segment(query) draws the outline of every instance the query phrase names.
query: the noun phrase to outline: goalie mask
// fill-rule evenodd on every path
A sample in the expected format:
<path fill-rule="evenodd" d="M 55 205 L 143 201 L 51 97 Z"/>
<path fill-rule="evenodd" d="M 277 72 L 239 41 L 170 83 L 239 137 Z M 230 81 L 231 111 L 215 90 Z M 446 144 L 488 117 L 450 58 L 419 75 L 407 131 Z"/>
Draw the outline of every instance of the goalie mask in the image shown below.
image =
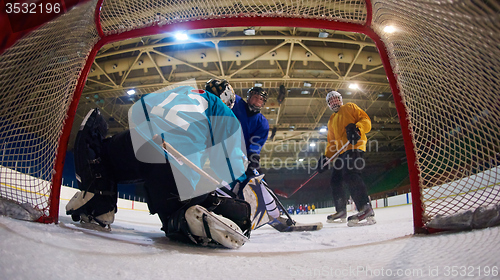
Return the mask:
<path fill-rule="evenodd" d="M 326 101 L 330 109 L 336 113 L 340 110 L 339 109 L 343 104 L 342 97 L 340 93 L 336 91 L 332 91 L 328 93 L 326 97 Z"/>
<path fill-rule="evenodd" d="M 250 88 L 247 94 L 247 101 L 248 107 L 250 111 L 258 113 L 262 108 L 266 102 L 268 98 L 268 95 L 266 91 L 260 87 L 253 87 L 251 88 Z"/>
<path fill-rule="evenodd" d="M 206 84 L 206 91 L 207 91 L 219 97 L 222 101 L 224 103 L 231 109 L 232 109 L 235 103 L 235 94 L 233 89 L 230 84 L 226 80 L 222 79 L 223 80 L 217 79 L 210 79 Z"/>

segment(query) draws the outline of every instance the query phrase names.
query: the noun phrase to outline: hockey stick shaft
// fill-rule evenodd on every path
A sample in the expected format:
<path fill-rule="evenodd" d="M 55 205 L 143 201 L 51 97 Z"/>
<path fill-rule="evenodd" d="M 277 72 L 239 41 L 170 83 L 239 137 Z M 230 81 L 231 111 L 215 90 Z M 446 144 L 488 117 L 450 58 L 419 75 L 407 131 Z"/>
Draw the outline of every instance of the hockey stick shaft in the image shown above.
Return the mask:
<path fill-rule="evenodd" d="M 162 147 L 166 152 L 167 152 L 171 154 L 177 159 L 181 161 L 185 164 L 191 168 L 196 172 L 208 180 L 215 185 L 218 186 L 220 185 L 220 182 L 219 182 L 192 162 L 187 158 L 179 152 L 168 143 L 164 141 L 163 140 Z"/>
<path fill-rule="evenodd" d="M 286 198 L 288 198 L 290 197 L 298 191 L 311 180 L 318 174 L 319 174 L 319 171 L 315 171 L 309 178 L 298 187 L 289 194 L 287 194 L 281 191 L 275 193 Z M 323 164 L 322 168 L 326 167 L 332 160 L 339 156 L 342 151 L 351 143 L 347 142 L 338 150 L 338 151 Z"/>

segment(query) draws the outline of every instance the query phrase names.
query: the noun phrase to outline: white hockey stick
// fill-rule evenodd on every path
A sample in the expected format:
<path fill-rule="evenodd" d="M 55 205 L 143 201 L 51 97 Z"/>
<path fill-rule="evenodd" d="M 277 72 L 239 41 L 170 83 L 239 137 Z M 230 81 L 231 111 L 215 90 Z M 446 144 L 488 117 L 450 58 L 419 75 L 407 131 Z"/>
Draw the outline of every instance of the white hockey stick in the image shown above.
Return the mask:
<path fill-rule="evenodd" d="M 196 172 L 202 176 L 207 179 L 212 183 L 217 186 L 222 186 L 220 182 L 219 182 L 192 162 L 187 158 L 179 152 L 168 143 L 164 141 L 163 140 L 162 146 L 163 150 L 174 157 L 177 161 L 181 161 L 182 162 L 191 168 Z"/>

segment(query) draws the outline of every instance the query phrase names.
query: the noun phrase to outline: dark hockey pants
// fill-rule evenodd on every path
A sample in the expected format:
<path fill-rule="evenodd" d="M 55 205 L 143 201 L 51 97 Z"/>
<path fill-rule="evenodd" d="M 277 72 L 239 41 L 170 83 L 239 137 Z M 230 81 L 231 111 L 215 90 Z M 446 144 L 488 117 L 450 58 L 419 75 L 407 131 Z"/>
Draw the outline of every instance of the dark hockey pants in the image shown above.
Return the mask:
<path fill-rule="evenodd" d="M 162 222 L 166 224 L 170 215 L 187 204 L 180 201 L 175 181 L 170 164 L 167 159 L 165 163 L 145 163 L 138 160 L 135 155 L 129 129 L 105 140 L 104 144 L 106 153 L 105 158 L 110 175 L 116 183 L 124 183 L 143 182 L 146 191 L 148 207 L 151 214 L 158 214 Z M 147 150 L 156 149 L 150 145 L 145 144 L 138 153 L 143 153 L 147 154 Z"/>
<path fill-rule="evenodd" d="M 363 205 L 367 204 L 369 200 L 366 186 L 360 175 L 365 165 L 364 158 L 363 159 L 364 152 L 360 150 L 348 150 L 339 156 L 333 163 L 333 170 L 330 183 L 334 201 L 337 212 L 344 210 L 345 212 L 348 197 L 345 188 L 347 187 L 356 205 L 357 209 L 361 209 Z"/>

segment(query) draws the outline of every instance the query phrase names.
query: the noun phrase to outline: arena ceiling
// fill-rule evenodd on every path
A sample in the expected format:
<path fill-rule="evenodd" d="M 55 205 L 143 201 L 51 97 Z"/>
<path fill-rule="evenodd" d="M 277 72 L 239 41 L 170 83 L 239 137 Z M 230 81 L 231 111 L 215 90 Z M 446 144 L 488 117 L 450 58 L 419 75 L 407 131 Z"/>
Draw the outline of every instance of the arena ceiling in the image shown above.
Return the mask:
<path fill-rule="evenodd" d="M 80 100 L 73 130 L 71 143 L 83 118 L 91 108 L 99 107 L 108 121 L 110 127 L 109 136 L 128 128 L 127 115 L 129 107 L 142 95 L 153 92 L 161 88 L 190 79 L 195 79 L 200 89 L 208 79 L 216 77 L 227 79 L 239 95 L 245 98 L 249 88 L 259 83 L 271 95 L 263 112 L 270 124 L 270 137 L 261 154 L 263 166 L 269 168 L 307 166 L 308 159 L 315 159 L 324 151 L 327 134 L 319 130 L 326 126 L 331 113 L 325 102 L 326 94 L 333 89 L 343 94 L 344 102 L 354 102 L 368 113 L 372 121 L 372 131 L 368 133 L 369 147 L 367 164 L 373 167 L 380 167 L 405 157 L 400 124 L 387 78 L 375 45 L 371 39 L 362 34 L 305 28 L 283 27 L 230 27 L 186 31 L 187 40 L 178 40 L 175 33 L 168 33 L 131 39 L 106 45 L 100 50 L 93 64 Z M 281 105 L 277 100 L 281 84 L 285 87 L 287 93 Z M 134 95 L 126 94 L 131 89 L 136 90 Z M 255 35 L 245 35 L 254 31 Z"/>

